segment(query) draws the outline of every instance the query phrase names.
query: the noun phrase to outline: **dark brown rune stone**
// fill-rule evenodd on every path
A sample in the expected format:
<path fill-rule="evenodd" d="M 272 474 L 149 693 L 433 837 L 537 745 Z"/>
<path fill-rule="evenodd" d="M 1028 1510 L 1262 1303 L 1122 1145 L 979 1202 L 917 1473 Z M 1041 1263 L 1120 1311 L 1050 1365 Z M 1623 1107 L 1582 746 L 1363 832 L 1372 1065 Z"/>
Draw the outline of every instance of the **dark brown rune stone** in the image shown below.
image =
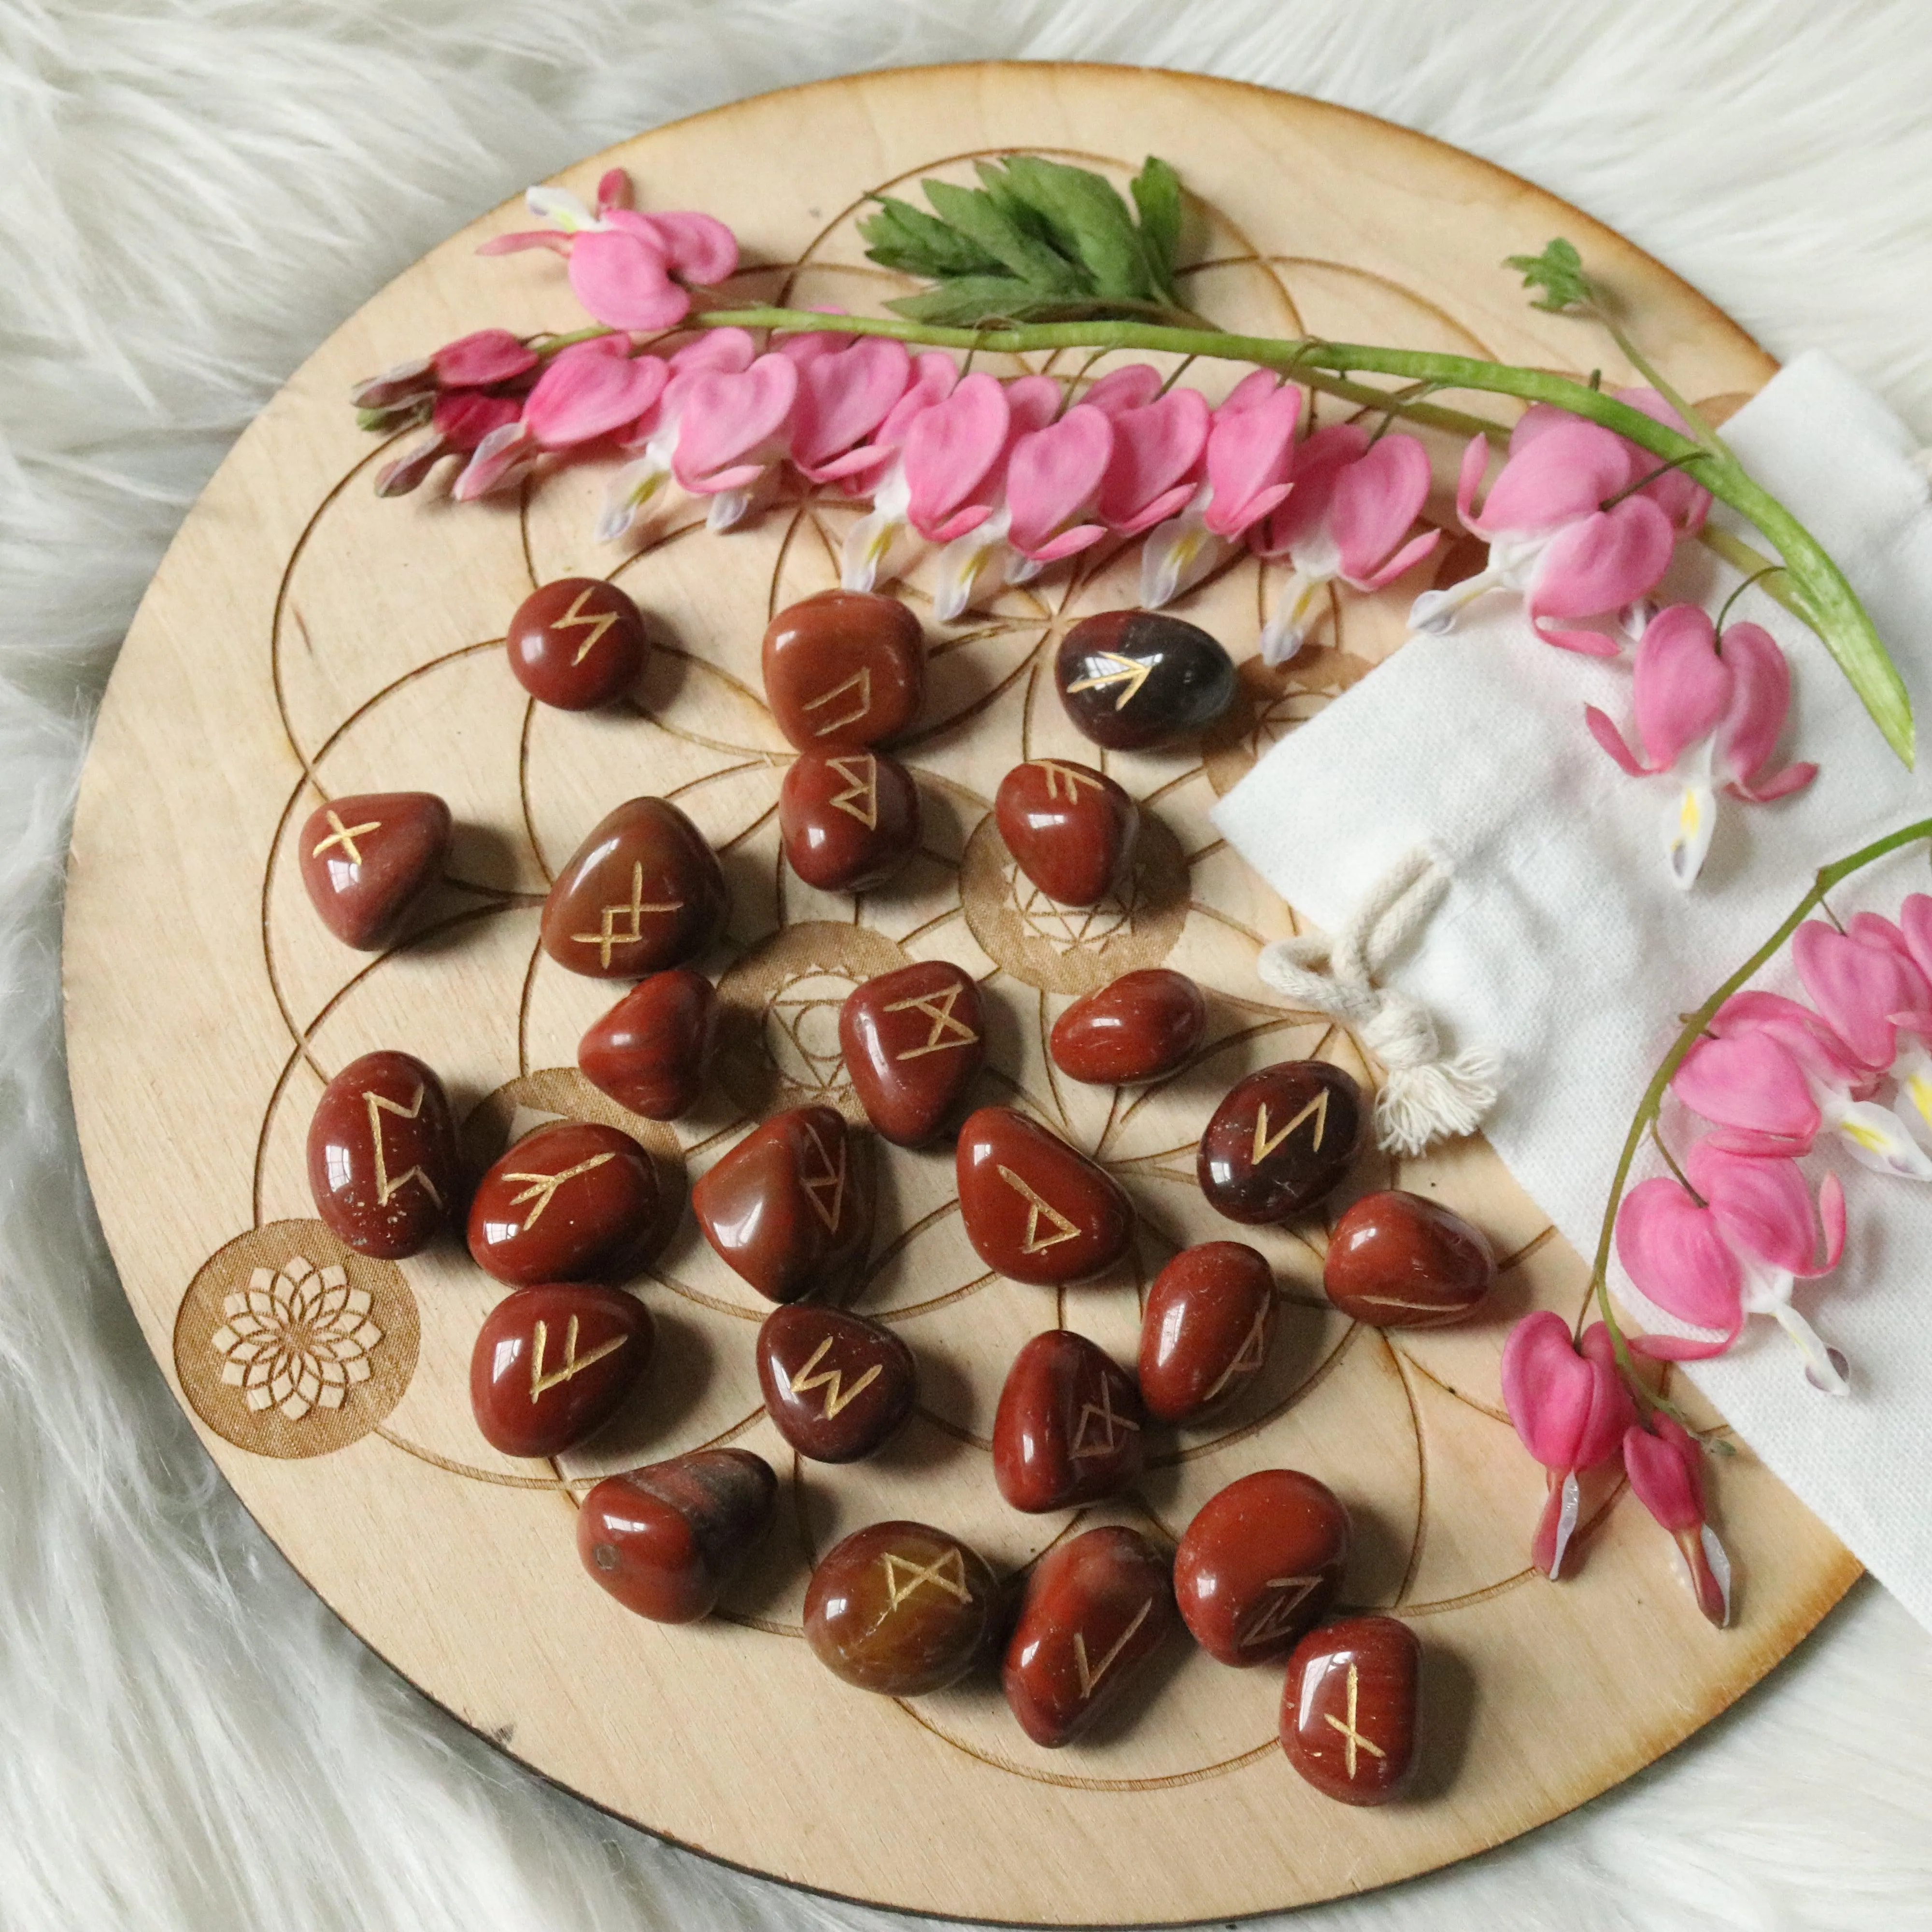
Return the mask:
<path fill-rule="evenodd" d="M 1010 1507 L 1039 1514 L 1100 1499 L 1129 1486 L 1142 1472 L 1145 1451 L 1142 1408 L 1131 1378 L 1097 1345 L 1076 1331 L 1056 1329 L 1035 1336 L 1022 1348 L 1008 1372 L 999 1398 L 992 1433 L 992 1456 L 996 1484 Z"/>
<path fill-rule="evenodd" d="M 1251 1075 L 1231 1089 L 1211 1118 L 1197 1150 L 1197 1177 L 1204 1194 L 1214 1208 L 1230 1220 L 1255 1226 L 1282 1221 L 1312 1207 L 1342 1179 L 1363 1138 L 1367 1111 L 1360 1087 L 1345 1070 L 1324 1060 L 1280 1062 Z"/>
<path fill-rule="evenodd" d="M 835 1674 L 860 1688 L 895 1696 L 916 1696 L 944 1688 L 969 1670 L 985 1649 L 999 1601 L 997 1582 L 985 1562 L 959 1539 L 920 1523 L 893 1520 L 862 1528 L 835 1546 L 816 1565 L 807 1590 L 804 1617 L 806 1636 L 815 1655 Z"/>
<path fill-rule="evenodd" d="M 776 1307 L 761 1325 L 756 1348 L 758 1380 L 768 1413 L 782 1436 L 803 1456 L 831 1464 L 851 1462 L 869 1454 L 897 1430 L 910 1412 L 917 1394 L 917 1373 L 911 1349 L 892 1330 L 856 1315 L 810 1304 Z"/>
<path fill-rule="evenodd" d="M 1232 662 L 1217 640 L 1199 627 L 1164 613 L 1124 610 L 1096 614 L 1076 624 L 1065 635 L 1055 658 L 1055 679 L 1067 716 L 1084 736 L 1110 749 L 1132 750 L 1167 744 L 1202 732 L 1226 711 L 1234 697 L 1238 682 Z"/>

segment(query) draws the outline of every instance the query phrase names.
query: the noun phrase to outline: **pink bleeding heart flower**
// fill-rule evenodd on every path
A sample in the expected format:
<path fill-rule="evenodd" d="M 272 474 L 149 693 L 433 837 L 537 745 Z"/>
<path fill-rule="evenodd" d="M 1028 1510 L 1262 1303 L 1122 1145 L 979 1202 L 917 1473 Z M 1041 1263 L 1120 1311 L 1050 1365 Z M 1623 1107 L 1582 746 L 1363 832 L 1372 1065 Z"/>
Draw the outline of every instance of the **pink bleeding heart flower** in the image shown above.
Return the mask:
<path fill-rule="evenodd" d="M 1715 1627 L 1724 1628 L 1730 1621 L 1732 1571 L 1729 1558 L 1706 1520 L 1701 1468 L 1702 1451 L 1697 1442 L 1675 1418 L 1660 1412 L 1653 1417 L 1648 1429 L 1634 1424 L 1626 1432 L 1623 1444 L 1624 1466 L 1633 1492 L 1657 1521 L 1671 1534 L 1679 1548 L 1699 1610 Z"/>
<path fill-rule="evenodd" d="M 699 377 L 710 374 L 736 374 L 748 370 L 758 356 L 756 343 L 748 332 L 735 327 L 705 330 L 667 358 L 669 379 L 658 399 L 620 439 L 626 452 L 639 452 L 611 478 L 596 532 L 600 541 L 614 542 L 624 536 L 673 478 L 686 400 Z"/>
<path fill-rule="evenodd" d="M 1433 530 L 1408 538 L 1431 487 L 1427 454 L 1417 438 L 1394 433 L 1374 441 L 1358 423 L 1327 427 L 1310 436 L 1296 454 L 1288 497 L 1250 537 L 1251 545 L 1264 556 L 1288 557 L 1294 580 L 1262 633 L 1261 650 L 1265 663 L 1285 664 L 1303 646 L 1310 610 L 1327 585 L 1338 578 L 1364 594 L 1381 589 L 1432 553 L 1442 533 Z"/>
<path fill-rule="evenodd" d="M 1600 425 L 1574 418 L 1545 424 L 1513 446 L 1478 514 L 1474 504 L 1490 454 L 1486 439 L 1478 436 L 1466 449 L 1458 487 L 1458 512 L 1466 528 L 1490 542 L 1486 569 L 1445 590 L 1424 592 L 1411 610 L 1412 628 L 1438 634 L 1451 628 L 1459 610 L 1492 587 L 1522 591 L 1532 627 L 1546 641 L 1587 654 L 1614 656 L 1617 642 L 1593 630 L 1564 627 L 1577 620 L 1616 614 L 1649 595 L 1668 568 L 1676 537 L 1670 518 L 1652 497 L 1627 493 L 1638 480 L 1630 445 Z"/>
<path fill-rule="evenodd" d="M 791 432 L 790 459 L 803 475 L 815 484 L 836 480 L 865 471 L 888 452 L 868 440 L 881 426 L 913 382 L 913 362 L 904 345 L 890 338 L 819 337 L 815 350 L 802 347 L 809 338 L 794 338 L 778 346 L 799 369 Z"/>
<path fill-rule="evenodd" d="M 1768 633 L 1754 624 L 1733 625 L 1719 640 L 1709 616 L 1698 606 L 1681 603 L 1660 611 L 1646 628 L 1634 659 L 1634 699 L 1640 755 L 1599 707 L 1586 706 L 1586 722 L 1598 743 L 1627 772 L 1640 777 L 1668 773 L 1677 794 L 1664 820 L 1664 844 L 1672 878 L 1683 890 L 1694 884 L 1711 846 L 1717 820 L 1718 786 L 1737 798 L 1762 803 L 1800 789 L 1816 776 L 1816 764 L 1796 764 L 1774 772 L 1767 770 L 1789 707 L 1790 675 L 1782 651 Z"/>
<path fill-rule="evenodd" d="M 1504 1348 L 1501 1372 L 1504 1405 L 1525 1446 L 1548 1473 L 1548 1497 L 1532 1544 L 1532 1561 L 1548 1576 L 1558 1577 L 1580 1512 L 1579 1474 L 1604 1463 L 1619 1449 L 1625 1430 L 1636 1420 L 1634 1400 L 1617 1367 L 1612 1341 L 1603 1323 L 1592 1324 L 1582 1337 L 1580 1350 L 1573 1342 L 1568 1325 L 1553 1312 L 1542 1311 L 1526 1316 L 1514 1326 Z"/>
<path fill-rule="evenodd" d="M 674 479 L 688 494 L 711 496 L 710 526 L 719 530 L 731 528 L 746 514 L 757 484 L 786 458 L 790 416 L 800 381 L 798 365 L 783 356 L 767 353 L 740 372 L 712 368 L 695 375 L 682 398 L 680 428 L 672 466 Z"/>
<path fill-rule="evenodd" d="M 1181 512 L 1154 527 L 1142 550 L 1142 604 L 1158 609 L 1202 580 L 1232 552 L 1237 541 L 1276 508 L 1288 494 L 1302 398 L 1299 389 L 1259 369 L 1243 380 L 1212 416 L 1204 454 L 1204 479 Z"/>
<path fill-rule="evenodd" d="M 1656 502 L 1680 535 L 1695 535 L 1702 528 L 1712 500 L 1709 491 L 1695 482 L 1690 471 L 1682 465 L 1662 469 L 1663 460 L 1636 445 L 1630 444 L 1635 474 L 1651 478 L 1640 486 L 1638 494 Z M 1659 392 L 1648 388 L 1624 388 L 1611 392 L 1613 397 L 1682 434 L 1691 434 L 1684 418 Z"/>
<path fill-rule="evenodd" d="M 1012 415 L 1006 388 L 996 377 L 981 371 L 964 377 L 945 398 L 921 412 L 907 431 L 903 451 L 910 523 L 928 542 L 946 542 L 974 530 L 992 512 L 990 496 L 979 494 L 1006 446 Z"/>
<path fill-rule="evenodd" d="M 872 495 L 872 508 L 848 530 L 842 555 L 842 584 L 849 590 L 868 591 L 902 572 L 917 544 L 909 521 L 910 491 L 904 465 L 904 445 L 913 426 L 928 410 L 948 398 L 960 381 L 959 369 L 950 355 L 929 350 L 914 358 L 910 383 L 873 434 L 871 446 L 875 453 L 872 462 L 841 479 L 848 494 Z"/>
<path fill-rule="evenodd" d="M 1037 573 L 1047 560 L 1022 553 L 1010 541 L 1016 508 L 1010 494 L 1016 454 L 1022 445 L 1053 424 L 1064 398 L 1060 385 L 1052 377 L 1035 376 L 1018 378 L 1003 386 L 1008 421 L 1001 448 L 966 502 L 952 517 L 950 526 L 957 532 L 940 551 L 935 570 L 933 614 L 941 622 L 951 622 L 978 599 L 983 589 L 1025 580 Z M 1029 512 L 1041 522 L 1060 511 L 1078 509 L 1066 500 L 1065 489 L 1080 484 L 1082 451 L 1094 440 L 1090 429 L 1080 442 L 1046 450 L 1021 473 L 1022 488 L 1034 492 Z M 908 472 L 913 470 L 911 443 L 928 420 L 923 417 L 908 437 Z M 1048 473 L 1056 468 L 1068 472 L 1056 482 Z"/>
<path fill-rule="evenodd" d="M 1797 1345 L 1813 1385 L 1837 1395 L 1846 1392 L 1842 1361 L 1790 1304 L 1796 1282 L 1829 1273 L 1842 1258 L 1846 1230 L 1844 1190 L 1834 1174 L 1825 1178 L 1816 1203 L 1795 1160 L 1742 1154 L 1725 1148 L 1714 1135 L 1696 1143 L 1683 1165 L 1688 1184 L 1662 1176 L 1632 1189 L 1618 1210 L 1618 1256 L 1637 1292 L 1665 1312 L 1696 1327 L 1720 1332 L 1715 1340 L 1653 1334 L 1634 1339 L 1633 1349 L 1658 1360 L 1700 1359 L 1725 1352 L 1736 1342 L 1748 1314 L 1770 1315 Z"/>
<path fill-rule="evenodd" d="M 1164 382 L 1160 371 L 1150 364 L 1137 363 L 1123 365 L 1092 381 L 1078 400 L 1117 418 L 1150 405 L 1160 397 Z"/>
<path fill-rule="evenodd" d="M 446 455 L 471 454 L 491 434 L 516 424 L 523 413 L 524 398 L 520 395 L 494 394 L 478 389 L 457 389 L 437 397 L 431 414 L 431 436 L 377 473 L 375 494 L 386 497 L 406 494 L 419 486 Z"/>
<path fill-rule="evenodd" d="M 1809 1151 L 1824 1122 L 1814 1082 L 1786 1041 L 1759 1027 L 1739 1027 L 1736 1030 L 1700 1040 L 1690 1048 L 1671 1079 L 1671 1090 L 1687 1108 L 1720 1129 L 1717 1144 L 1746 1154 L 1801 1156 Z"/>
<path fill-rule="evenodd" d="M 1088 393 L 1088 406 L 1106 410 L 1113 424 L 1112 449 L 1095 508 L 1100 520 L 1120 534 L 1134 536 L 1179 513 L 1197 494 L 1213 414 L 1199 391 L 1181 387 L 1137 403 L 1122 400 L 1144 385 L 1122 382 L 1144 365 L 1114 372 Z M 1104 403 L 1101 396 L 1108 382 L 1118 386 Z"/>
<path fill-rule="evenodd" d="M 1006 498 L 1009 514 L 1008 541 L 1019 554 L 1040 565 L 1056 561 L 1088 548 L 1106 533 L 1102 522 L 1088 520 L 1110 466 L 1116 433 L 1115 422 L 1102 410 L 1079 404 L 1048 425 L 1022 435 L 1015 441 L 1006 470 Z"/>

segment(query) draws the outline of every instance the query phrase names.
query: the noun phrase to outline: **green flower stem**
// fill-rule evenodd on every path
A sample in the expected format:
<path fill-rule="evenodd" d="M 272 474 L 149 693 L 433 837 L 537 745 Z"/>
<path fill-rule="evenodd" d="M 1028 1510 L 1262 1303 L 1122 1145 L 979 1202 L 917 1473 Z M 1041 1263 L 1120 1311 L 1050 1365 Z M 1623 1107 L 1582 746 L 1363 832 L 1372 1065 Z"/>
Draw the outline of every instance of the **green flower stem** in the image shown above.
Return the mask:
<path fill-rule="evenodd" d="M 1642 1401 L 1657 1406 L 1637 1376 L 1634 1361 L 1614 1311 L 1608 1288 L 1608 1269 L 1618 1215 L 1636 1152 L 1657 1120 L 1670 1080 L 1724 1004 L 1744 986 L 1784 945 L 1807 916 L 1823 903 L 1826 894 L 1845 879 L 1895 850 L 1920 840 L 1932 839 L 1932 818 L 1908 825 L 1817 871 L 1812 886 L 1768 939 L 1690 1016 L 1646 1088 L 1622 1149 L 1602 1221 L 1591 1285 L 1620 1367 Z"/>
<path fill-rule="evenodd" d="M 1915 757 L 1911 700 L 1866 611 L 1831 557 L 1786 507 L 1760 486 L 1714 436 L 1712 446 L 1684 435 L 1596 388 L 1548 372 L 1431 352 L 1244 335 L 1209 328 L 1173 328 L 1133 321 L 1096 320 L 974 329 L 934 326 L 902 320 L 760 307 L 709 310 L 692 319 L 697 325 L 882 335 L 923 345 L 1008 354 L 1076 348 L 1135 350 L 1233 360 L 1264 367 L 1378 409 L 1393 409 L 1411 421 L 1472 433 L 1496 427 L 1426 401 L 1406 402 L 1346 380 L 1354 373 L 1374 374 L 1553 404 L 1604 425 L 1665 461 L 1683 466 L 1703 486 L 1750 521 L 1779 552 L 1787 570 L 1790 605 L 1817 632 L 1900 760 L 1910 767 Z"/>

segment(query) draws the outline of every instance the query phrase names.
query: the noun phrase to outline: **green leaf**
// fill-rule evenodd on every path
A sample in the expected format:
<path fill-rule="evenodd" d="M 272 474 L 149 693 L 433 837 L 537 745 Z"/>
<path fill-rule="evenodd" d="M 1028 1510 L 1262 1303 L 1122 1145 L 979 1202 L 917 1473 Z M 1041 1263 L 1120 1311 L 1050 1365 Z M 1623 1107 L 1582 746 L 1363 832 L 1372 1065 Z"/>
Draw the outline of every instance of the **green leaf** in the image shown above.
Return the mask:
<path fill-rule="evenodd" d="M 1171 165 L 1158 158 L 1149 156 L 1130 186 L 1138 213 L 1140 237 L 1154 284 L 1162 298 L 1178 305 L 1180 300 L 1175 278 L 1182 219 L 1182 202 L 1178 175 Z"/>
<path fill-rule="evenodd" d="M 1003 275 L 954 278 L 928 292 L 890 302 L 886 306 L 910 320 L 942 326 L 970 328 L 990 322 L 1022 322 L 1068 305 L 1067 296 L 1042 292 L 1028 282 Z"/>
<path fill-rule="evenodd" d="M 944 221 L 902 200 L 883 196 L 878 197 L 878 211 L 857 224 L 869 258 L 884 266 L 932 280 L 999 272 L 1002 263 Z"/>
<path fill-rule="evenodd" d="M 1125 201 L 1108 181 L 1090 171 L 1031 156 L 1016 155 L 1008 159 L 1006 172 L 1012 189 L 1048 228 L 1060 254 L 1076 259 L 1089 275 L 1099 295 L 1131 301 L 1152 300 L 1157 294 L 1138 232 Z"/>
<path fill-rule="evenodd" d="M 1064 259 L 1048 243 L 1029 233 L 1006 213 L 988 193 L 934 180 L 922 183 L 925 194 L 940 218 L 995 260 L 1012 275 L 1040 294 L 1090 293 L 1091 282 L 1076 266 Z"/>
<path fill-rule="evenodd" d="M 1582 268 L 1580 253 L 1573 244 L 1559 237 L 1550 242 L 1540 256 L 1510 256 L 1504 265 L 1522 273 L 1525 288 L 1540 288 L 1545 293 L 1531 305 L 1556 314 L 1594 305 L 1595 290 Z"/>

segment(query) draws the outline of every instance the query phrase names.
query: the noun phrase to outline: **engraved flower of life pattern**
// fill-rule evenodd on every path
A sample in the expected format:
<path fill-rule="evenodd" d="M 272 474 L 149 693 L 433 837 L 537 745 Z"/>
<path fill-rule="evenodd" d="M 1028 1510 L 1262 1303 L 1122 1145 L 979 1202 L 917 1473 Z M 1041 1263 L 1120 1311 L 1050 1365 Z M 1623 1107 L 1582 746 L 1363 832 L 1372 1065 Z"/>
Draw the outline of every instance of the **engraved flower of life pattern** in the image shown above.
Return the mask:
<path fill-rule="evenodd" d="M 946 626 L 932 623 L 929 565 L 916 566 L 902 592 L 928 620 L 928 696 L 898 754 L 917 774 L 926 818 L 922 850 L 897 881 L 857 898 L 806 889 L 783 866 L 775 817 L 788 748 L 760 697 L 759 642 L 772 611 L 836 582 L 842 534 L 862 507 L 833 493 L 782 493 L 737 532 L 710 532 L 700 504 L 676 501 L 620 555 L 590 537 L 609 465 L 586 462 L 542 478 L 514 504 L 377 502 L 366 484 L 371 460 L 321 505 L 286 574 L 274 636 L 275 691 L 296 752 L 332 794 L 411 786 L 442 793 L 460 826 L 448 884 L 419 938 L 350 976 L 301 896 L 290 830 L 314 800 L 305 780 L 289 796 L 264 883 L 265 956 L 292 1046 L 261 1130 L 257 1218 L 309 1214 L 300 1143 L 322 1078 L 370 1046 L 404 1045 L 442 1071 L 481 1154 L 546 1114 L 578 1112 L 627 1125 L 674 1171 L 696 1175 L 776 1108 L 819 1100 L 860 1120 L 836 1048 L 838 1005 L 858 981 L 913 958 L 952 959 L 981 979 L 992 1038 L 976 1098 L 1024 1107 L 1122 1178 L 1140 1211 L 1136 1251 L 1110 1277 L 1057 1293 L 988 1274 L 964 1237 L 954 1199 L 951 1143 L 910 1153 L 862 1136 L 858 1169 L 877 1204 L 872 1258 L 846 1298 L 906 1336 L 922 1371 L 917 1414 L 874 1460 L 836 1468 L 797 1462 L 759 1407 L 752 1341 L 767 1306 L 716 1258 L 686 1214 L 638 1286 L 659 1320 L 660 1350 L 643 1394 L 595 1442 L 546 1468 L 495 1456 L 477 1436 L 466 1400 L 469 1348 L 499 1289 L 448 1241 L 404 1264 L 423 1314 L 420 1367 L 381 1437 L 463 1478 L 576 1496 L 601 1474 L 716 1442 L 763 1453 L 790 1479 L 777 1524 L 723 1610 L 745 1626 L 795 1640 L 811 1561 L 850 1529 L 895 1515 L 944 1524 L 1010 1573 L 1078 1527 L 1124 1520 L 1170 1542 L 1210 1493 L 1253 1468 L 1290 1466 L 1321 1476 L 1348 1503 L 1357 1532 L 1346 1598 L 1418 1616 L 1518 1585 L 1542 1484 L 1501 1412 L 1497 1360 L 1509 1321 L 1532 1305 L 1574 1310 L 1582 1285 L 1576 1262 L 1480 1143 L 1402 1166 L 1370 1156 L 1319 1215 L 1283 1229 L 1238 1229 L 1208 1209 L 1192 1179 L 1195 1143 L 1220 1096 L 1256 1066 L 1319 1052 L 1371 1078 L 1351 1038 L 1269 998 L 1253 971 L 1256 950 L 1288 917 L 1214 832 L 1208 808 L 1273 741 L 1394 649 L 1429 565 L 1374 599 L 1335 596 L 1294 664 L 1270 671 L 1253 654 L 1280 574 L 1243 554 L 1176 607 L 1222 639 L 1240 664 L 1241 697 L 1205 744 L 1140 755 L 1104 753 L 1072 730 L 1052 687 L 1052 654 L 1070 622 L 1137 600 L 1138 546 L 1107 544 Z M 1131 1496 L 1100 1509 L 1033 1519 L 1006 1509 L 992 1483 L 988 1436 L 1004 1369 L 1028 1336 L 1064 1322 L 1132 1361 L 1148 1281 L 1181 1246 L 1232 1237 L 1252 1241 L 1274 1264 L 1283 1306 L 1268 1366 L 1210 1429 L 1150 1432 L 1148 1472 Z M 710 959 L 727 1018 L 716 1076 L 697 1113 L 668 1128 L 638 1121 L 589 1088 L 573 1066 L 580 1034 L 622 990 L 558 969 L 536 946 L 538 897 L 591 825 L 617 800 L 645 792 L 676 799 L 722 854 L 734 904 L 725 941 Z M 907 1707 L 922 1724 L 992 1765 L 1052 1781 L 1142 1786 L 1232 1770 L 1271 1748 L 1274 1688 L 1177 1646 L 1150 1696 L 1186 1723 L 1118 1724 L 1072 1755 L 1031 1747 L 984 1678 Z M 1336 1316 L 1318 1286 L 1327 1230 L 1354 1192 L 1398 1183 L 1478 1210 L 1506 1265 L 1484 1319 L 1459 1330 L 1387 1337 Z M 1101 765 L 1142 802 L 1144 827 L 1134 880 L 1100 908 L 1069 914 L 1017 879 L 989 815 L 998 778 L 1018 760 L 1054 757 Z M 1270 257 L 1205 212 L 1190 298 L 1228 326 L 1394 339 L 1484 352 L 1442 310 L 1364 271 Z M 572 573 L 614 574 L 646 611 L 658 641 L 633 702 L 602 715 L 538 707 L 512 682 L 500 644 L 510 610 L 533 584 Z M 1209 993 L 1210 1038 L 1195 1064 L 1146 1090 L 1084 1088 L 1050 1066 L 1046 1036 L 1070 998 L 1128 970 L 1160 963 L 1190 974 Z M 848 209 L 789 266 L 742 275 L 747 295 L 856 308 L 895 292 L 898 280 L 863 262 Z M 416 524 L 422 568 L 410 582 L 370 582 L 355 568 L 361 531 L 398 518 Z M 1039 362 L 1053 374 L 1103 374 L 1112 359 Z M 1238 372 L 1197 366 L 1190 378 L 1223 391 Z M 560 1521 L 556 1561 L 577 1562 L 567 1521 Z"/>

